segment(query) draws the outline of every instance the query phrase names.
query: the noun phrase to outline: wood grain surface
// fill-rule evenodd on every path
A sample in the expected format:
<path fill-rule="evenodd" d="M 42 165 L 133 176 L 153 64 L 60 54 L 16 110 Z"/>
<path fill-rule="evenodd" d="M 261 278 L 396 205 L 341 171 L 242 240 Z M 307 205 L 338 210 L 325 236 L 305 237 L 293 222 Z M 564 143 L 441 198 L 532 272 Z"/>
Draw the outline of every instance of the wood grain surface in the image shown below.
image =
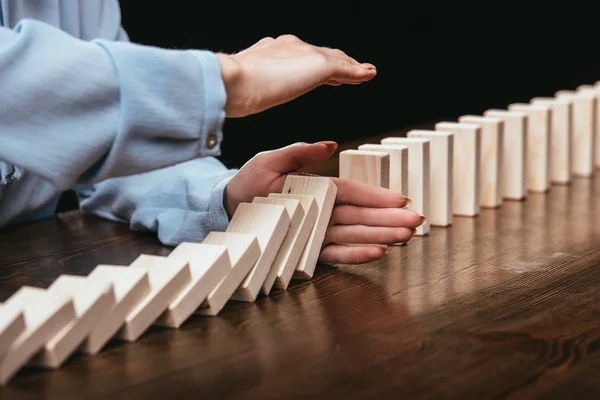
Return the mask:
<path fill-rule="evenodd" d="M 178 398 L 217 399 L 288 399 L 311 398 L 380 399 L 597 398 L 600 390 L 600 247 L 600 176 L 589 179 L 576 178 L 569 186 L 553 186 L 548 194 L 531 193 L 526 201 L 508 201 L 498 210 L 483 209 L 478 218 L 460 217 L 448 228 L 432 227 L 429 236 L 413 238 L 407 245 L 394 247 L 382 260 L 367 265 L 334 267 L 319 265 L 311 282 L 293 281 L 287 291 L 276 290 L 270 297 L 260 296 L 255 303 L 229 302 L 217 317 L 193 316 L 178 329 L 152 328 L 133 344 L 113 342 L 97 356 L 73 356 L 57 372 L 26 367 L 6 387 L 0 388 L 0 399 L 155 399 Z M 130 264 L 140 253 L 166 255 L 172 250 L 159 244 L 153 235 L 130 232 L 126 226 L 71 212 L 56 219 L 0 231 L 0 302 L 23 285 L 46 287 L 62 273 L 87 274 L 98 264 Z"/>

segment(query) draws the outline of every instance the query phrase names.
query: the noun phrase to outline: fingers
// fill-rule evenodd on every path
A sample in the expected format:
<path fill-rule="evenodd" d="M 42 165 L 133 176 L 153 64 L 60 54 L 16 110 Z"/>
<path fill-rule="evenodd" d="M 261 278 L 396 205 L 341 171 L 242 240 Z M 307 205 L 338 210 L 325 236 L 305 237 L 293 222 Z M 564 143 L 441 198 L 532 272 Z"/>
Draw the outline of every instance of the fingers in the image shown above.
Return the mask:
<path fill-rule="evenodd" d="M 384 246 L 352 246 L 337 244 L 332 244 L 324 247 L 320 254 L 319 261 L 328 264 L 361 264 L 375 261 L 383 257 L 387 252 L 387 248 Z"/>
<path fill-rule="evenodd" d="M 339 205 L 334 208 L 331 220 L 331 225 L 359 225 L 389 227 L 403 227 L 413 229 L 421 225 L 425 222 L 425 217 L 413 210 L 397 208 L 378 208 L 362 207 L 351 205 Z"/>
<path fill-rule="evenodd" d="M 377 72 L 375 66 L 369 63 L 360 63 L 341 50 L 321 47 L 320 50 L 327 58 L 332 69 L 330 78 L 327 84 L 334 86 L 338 86 L 341 84 L 359 84 L 363 82 L 368 81 L 374 78 Z"/>
<path fill-rule="evenodd" d="M 298 143 L 279 149 L 260 153 L 254 159 L 255 166 L 284 174 L 295 171 L 304 167 L 320 163 L 328 159 L 337 148 L 337 143 L 328 141 L 326 142 L 320 142 L 312 144 L 302 143 Z"/>
<path fill-rule="evenodd" d="M 386 227 L 358 225 L 336 225 L 329 227 L 326 233 L 324 243 L 353 244 L 385 244 L 404 243 L 410 240 L 415 233 L 415 229 L 402 227 Z"/>
<path fill-rule="evenodd" d="M 332 178 L 338 189 L 336 200 L 336 204 L 348 204 L 358 206 L 380 208 L 401 208 L 410 204 L 410 200 L 401 194 L 381 187 L 373 186 L 361 183 L 356 181 L 339 178 Z"/>

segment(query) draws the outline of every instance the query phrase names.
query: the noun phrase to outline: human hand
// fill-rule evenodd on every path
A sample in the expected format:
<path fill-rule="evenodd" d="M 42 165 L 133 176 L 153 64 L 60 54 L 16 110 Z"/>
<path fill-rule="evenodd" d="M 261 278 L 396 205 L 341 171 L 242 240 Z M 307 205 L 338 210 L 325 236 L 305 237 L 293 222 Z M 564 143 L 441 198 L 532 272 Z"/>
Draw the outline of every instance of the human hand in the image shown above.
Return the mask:
<path fill-rule="evenodd" d="M 424 222 L 424 217 L 414 211 L 402 208 L 409 204 L 409 200 L 404 196 L 384 188 L 370 186 L 354 181 L 337 178 L 332 178 L 338 189 L 335 204 L 319 258 L 321 262 L 331 264 L 360 264 L 376 260 L 382 257 L 387 250 L 385 245 L 409 241 L 415 233 L 415 229 Z M 231 179 L 225 191 L 225 201 L 227 210 L 231 218 L 240 202 L 251 202 L 256 196 L 266 196 L 270 193 L 280 193 L 283 188 L 287 175 L 307 166 L 317 164 L 328 159 L 338 147 L 334 142 L 321 142 L 316 144 L 298 143 L 276 150 L 259 153 L 242 167 Z"/>
<path fill-rule="evenodd" d="M 366 63 L 360 63 L 347 55 L 342 50 L 310 45 L 293 35 L 284 35 L 275 39 L 268 37 L 261 40 L 252 46 L 236 54 L 216 53 L 221 65 L 222 75 L 227 95 L 226 113 L 227 117 L 242 117 L 257 113 L 292 100 L 322 85 L 358 84 L 372 79 L 377 73 L 374 65 Z"/>

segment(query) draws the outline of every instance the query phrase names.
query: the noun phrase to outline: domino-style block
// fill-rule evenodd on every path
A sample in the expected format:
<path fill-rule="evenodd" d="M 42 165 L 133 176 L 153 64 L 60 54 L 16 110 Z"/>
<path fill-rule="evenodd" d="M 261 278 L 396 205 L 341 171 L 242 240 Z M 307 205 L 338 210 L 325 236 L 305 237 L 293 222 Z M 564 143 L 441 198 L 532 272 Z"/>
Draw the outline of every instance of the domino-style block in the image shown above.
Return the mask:
<path fill-rule="evenodd" d="M 311 279 L 313 275 L 331 216 L 337 194 L 337 187 L 331 178 L 322 177 L 295 175 L 287 175 L 282 192 L 283 194 L 297 194 L 310 195 L 314 196 L 319 209 L 318 218 L 312 230 L 299 262 L 294 273 L 293 277 L 300 279 Z"/>
<path fill-rule="evenodd" d="M 287 233 L 291 222 L 285 206 L 269 204 L 240 203 L 232 218 L 226 232 L 248 233 L 256 234 L 261 251 L 261 255 L 248 275 L 232 296 L 232 300 L 251 302 L 255 301 L 261 289 L 269 292 L 275 280 L 276 274 L 269 274 L 278 251 Z"/>
<path fill-rule="evenodd" d="M 481 130 L 481 150 L 480 169 L 481 207 L 488 208 L 496 208 L 501 206 L 503 201 L 502 193 L 503 183 L 503 172 L 504 121 L 498 118 L 472 115 L 467 115 L 459 117 L 459 122 L 464 123 L 477 124 Z"/>
<path fill-rule="evenodd" d="M 430 185 L 429 181 L 430 177 L 429 171 L 430 165 L 430 139 L 403 137 L 388 137 L 381 140 L 381 144 L 388 145 L 402 145 L 408 147 L 409 157 L 409 165 L 408 169 L 409 173 L 409 180 L 408 196 L 412 201 L 411 205 L 407 207 L 427 217 L 426 221 L 416 229 L 416 235 L 420 236 L 427 235 L 430 229 L 429 213 L 430 211 Z"/>
<path fill-rule="evenodd" d="M 485 117 L 494 117 L 502 120 L 504 124 L 503 160 L 502 175 L 502 180 L 503 184 L 502 193 L 503 199 L 512 200 L 524 200 L 527 196 L 527 179 L 528 173 L 527 168 L 528 118 L 526 113 L 519 111 L 513 111 L 494 109 L 489 109 L 484 114 Z"/>
<path fill-rule="evenodd" d="M 196 314 L 211 316 L 216 316 L 223 308 L 232 297 L 235 291 L 242 283 L 260 257 L 261 251 L 258 240 L 256 235 L 243 233 L 221 232 L 210 232 L 203 241 L 204 244 L 209 244 L 223 246 L 227 247 L 227 252 L 231 268 L 229 273 L 211 290 L 206 299 L 201 305 Z"/>
<path fill-rule="evenodd" d="M 226 246 L 202 243 L 189 243 L 185 242 L 178 245 L 169 255 L 166 259 L 188 264 L 191 275 L 191 280 L 170 303 L 167 308 L 158 318 L 154 324 L 174 328 L 180 327 L 203 303 L 207 298 L 210 292 L 231 272 L 232 268 Z"/>
<path fill-rule="evenodd" d="M 318 208 L 313 196 L 288 195 L 284 195 L 280 193 L 270 193 L 267 198 L 259 197 L 255 198 L 253 202 L 265 204 L 278 204 L 285 205 L 291 219 L 290 227 L 284 240 L 274 261 L 272 270 L 276 273 L 274 285 L 276 288 L 286 289 L 292 277 L 296 267 L 308 240 L 312 228 L 318 216 Z"/>
<path fill-rule="evenodd" d="M 0 361 L 4 354 L 12 343 L 26 330 L 25 319 L 23 312 L 19 309 L 12 307 L 4 307 L 0 303 Z"/>
<path fill-rule="evenodd" d="M 61 329 L 59 333 L 49 340 L 38 354 L 28 364 L 54 369 L 59 368 L 68 358 L 83 342 L 95 326 L 97 321 L 106 315 L 115 304 L 116 300 L 112 283 L 92 281 L 83 276 L 61 275 L 48 287 L 47 291 L 58 296 L 65 295 L 72 297 L 75 309 L 76 318 Z"/>
<path fill-rule="evenodd" d="M 140 269 L 148 273 L 150 285 L 150 292 L 127 316 L 123 325 L 115 336 L 119 339 L 131 342 L 135 341 L 157 320 L 192 282 L 192 277 L 188 259 L 182 259 L 178 257 L 171 258 L 142 254 L 131 263 L 129 269 Z"/>
<path fill-rule="evenodd" d="M 13 342 L 0 360 L 0 385 L 4 385 L 50 340 L 59 333 L 61 329 L 76 318 L 76 313 L 72 298 L 66 295 L 51 293 L 43 289 L 26 286 L 23 286 L 16 292 L 2 305 L 2 312 L 10 308 L 23 312 L 26 328 Z M 16 311 L 8 311 L 13 313 Z"/>
<path fill-rule="evenodd" d="M 454 133 L 448 132 L 429 130 L 412 130 L 406 134 L 410 138 L 424 138 L 430 140 L 430 157 L 429 180 L 430 186 L 429 193 L 430 201 L 428 218 L 432 226 L 446 227 L 452 225 L 453 215 L 453 181 Z"/>
<path fill-rule="evenodd" d="M 378 187 L 389 188 L 390 157 L 388 153 L 380 151 L 346 150 L 339 153 L 339 178 L 351 180 Z"/>
<path fill-rule="evenodd" d="M 400 145 L 368 144 L 363 144 L 358 147 L 358 150 L 379 152 L 383 152 L 389 154 L 389 189 L 395 192 L 406 196 L 409 190 L 408 183 L 408 156 L 409 152 L 407 146 Z"/>
<path fill-rule="evenodd" d="M 86 278 L 96 282 L 105 282 L 112 283 L 116 300 L 116 302 L 105 316 L 99 319 L 87 338 L 82 344 L 79 349 L 81 352 L 92 355 L 96 354 L 116 335 L 120 328 L 124 323 L 126 318 L 145 297 L 150 294 L 151 289 L 148 273 L 146 270 L 139 268 L 132 268 L 124 266 L 112 265 L 98 265 Z"/>
<path fill-rule="evenodd" d="M 563 90 L 556 92 L 555 97 L 568 99 L 573 102 L 572 138 L 571 156 L 572 164 L 572 176 L 577 177 L 591 177 L 593 170 L 593 152 L 596 106 L 596 100 L 595 95 L 588 90 L 572 91 Z"/>
<path fill-rule="evenodd" d="M 571 157 L 572 139 L 572 123 L 573 101 L 567 98 L 550 98 L 535 97 L 529 103 L 536 105 L 545 105 L 551 108 L 551 132 L 550 181 L 554 184 L 568 184 L 571 180 L 572 161 Z"/>
<path fill-rule="evenodd" d="M 544 105 L 533 105 L 525 103 L 513 103 L 507 108 L 512 111 L 521 111 L 527 114 L 528 120 L 527 169 L 528 173 L 527 182 L 528 190 L 535 192 L 545 192 L 549 190 L 550 186 L 550 167 L 551 145 L 551 107 Z"/>
<path fill-rule="evenodd" d="M 481 128 L 476 124 L 446 122 L 440 122 L 435 125 L 435 131 L 454 132 L 453 195 L 453 215 L 460 216 L 474 217 L 480 213 L 481 201 L 480 167 L 481 161 Z"/>
<path fill-rule="evenodd" d="M 594 85 L 582 85 L 577 88 L 577 92 L 582 92 L 593 96 L 595 97 L 594 120 L 594 125 L 592 141 L 592 160 L 594 168 L 600 168 L 600 84 Z"/>

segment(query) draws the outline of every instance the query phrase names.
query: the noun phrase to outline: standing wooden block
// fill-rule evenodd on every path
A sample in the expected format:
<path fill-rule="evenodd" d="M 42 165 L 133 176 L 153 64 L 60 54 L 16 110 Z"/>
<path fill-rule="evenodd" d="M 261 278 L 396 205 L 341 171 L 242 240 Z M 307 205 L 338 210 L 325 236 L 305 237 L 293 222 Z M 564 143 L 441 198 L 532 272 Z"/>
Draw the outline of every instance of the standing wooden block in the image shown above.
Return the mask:
<path fill-rule="evenodd" d="M 25 318 L 22 310 L 12 307 L 4 307 L 0 303 L 0 360 L 13 342 L 26 330 Z"/>
<path fill-rule="evenodd" d="M 596 100 L 595 96 L 587 90 L 576 91 L 569 91 L 563 90 L 556 93 L 555 97 L 567 99 L 573 101 L 573 116 L 571 157 L 572 161 L 572 176 L 581 177 L 591 177 L 593 169 L 593 151 L 595 122 Z"/>
<path fill-rule="evenodd" d="M 464 216 L 473 217 L 480 213 L 481 202 L 480 198 L 481 194 L 481 180 L 480 176 L 481 152 L 481 130 L 479 126 L 475 124 L 446 122 L 440 122 L 435 125 L 435 131 L 454 132 L 453 181 L 453 214 L 459 216 Z"/>
<path fill-rule="evenodd" d="M 294 277 L 300 279 L 311 279 L 313 275 L 331 216 L 337 194 L 337 187 L 331 178 L 322 177 L 295 175 L 287 175 L 282 192 L 283 194 L 301 194 L 314 196 L 318 206 L 319 210 L 318 218 L 312 230 L 299 262 L 294 273 Z"/>
<path fill-rule="evenodd" d="M 226 247 L 231 269 L 229 273 L 211 290 L 206 299 L 201 305 L 196 314 L 211 316 L 216 316 L 223 309 L 226 304 L 232 297 L 235 291 L 242 283 L 258 260 L 261 254 L 259 243 L 256 235 L 243 233 L 221 232 L 210 232 L 204 240 L 204 244 L 220 245 Z"/>
<path fill-rule="evenodd" d="M 376 151 L 350 150 L 346 150 L 339 153 L 340 171 L 339 178 L 357 181 L 372 186 L 389 188 L 389 184 L 390 158 L 388 152 Z"/>
<path fill-rule="evenodd" d="M 503 199 L 514 200 L 524 200 L 527 196 L 527 145 L 528 127 L 527 114 L 520 111 L 513 111 L 494 109 L 485 111 L 484 116 L 498 118 L 504 122 L 503 162 L 502 175 L 502 180 L 503 184 L 502 193 Z"/>
<path fill-rule="evenodd" d="M 412 201 L 411 205 L 407 207 L 427 217 L 426 221 L 416 229 L 416 235 L 420 236 L 427 235 L 430 229 L 429 213 L 430 211 L 430 185 L 429 181 L 430 177 L 429 171 L 430 165 L 430 143 L 429 139 L 404 137 L 389 137 L 381 140 L 381 144 L 388 145 L 402 145 L 408 147 L 409 155 L 409 165 L 408 169 L 409 173 L 409 180 L 408 196 Z"/>
<path fill-rule="evenodd" d="M 600 100 L 597 96 L 596 103 L 596 126 L 594 142 L 595 143 L 594 154 L 594 164 L 595 168 L 600 168 Z M 594 84 L 594 89 L 600 94 L 600 80 Z"/>
<path fill-rule="evenodd" d="M 106 315 L 115 304 L 116 300 L 112 283 L 108 282 L 97 282 L 82 276 L 66 275 L 61 275 L 48 287 L 47 291 L 57 296 L 64 295 L 71 297 L 75 308 L 76 318 L 61 329 L 59 333 L 49 340 L 41 351 L 31 360 L 29 364 L 55 369 L 60 367 L 67 359 L 82 343 L 96 325 L 97 321 Z"/>
<path fill-rule="evenodd" d="M 430 140 L 430 159 L 429 178 L 430 186 L 429 193 L 430 201 L 428 218 L 432 226 L 446 227 L 452 225 L 453 213 L 453 181 L 454 133 L 429 130 L 412 130 L 406 135 L 410 138 L 422 138 Z"/>
<path fill-rule="evenodd" d="M 2 311 L 12 308 L 11 313 L 22 311 L 24 316 L 26 328 L 11 345 L 0 360 L 0 385 L 4 385 L 50 340 L 55 336 L 67 325 L 76 318 L 75 308 L 71 297 L 67 295 L 60 295 L 41 289 L 27 286 L 23 286 L 6 301 L 2 307 Z"/>
<path fill-rule="evenodd" d="M 150 283 L 147 271 L 139 268 L 130 268 L 125 266 L 109 265 L 99 265 L 88 275 L 87 279 L 97 282 L 103 282 L 112 283 L 116 300 L 115 304 L 105 316 L 99 319 L 87 338 L 82 344 L 79 350 L 84 353 L 89 354 L 97 354 L 116 333 L 124 323 L 127 316 L 137 305 L 141 303 L 146 296 L 150 294 Z"/>
<path fill-rule="evenodd" d="M 287 234 L 273 263 L 276 274 L 275 279 L 274 286 L 281 289 L 287 288 L 306 245 L 310 234 L 318 215 L 318 208 L 315 200 L 313 196 L 301 195 L 286 195 L 279 193 L 270 193 L 268 198 L 255 198 L 253 201 L 265 204 L 276 204 L 285 205 L 291 218 L 291 223 Z M 302 211 L 301 213 L 297 212 L 295 202 L 298 202 L 298 206 Z"/>
<path fill-rule="evenodd" d="M 389 189 L 397 193 L 407 196 L 408 190 L 408 147 L 403 145 L 363 144 L 358 147 L 359 150 L 368 151 L 383 152 L 389 154 Z"/>
<path fill-rule="evenodd" d="M 175 298 L 154 324 L 175 328 L 180 327 L 202 304 L 206 299 L 211 291 L 231 272 L 232 268 L 226 246 L 201 243 L 180 243 L 169 255 L 167 259 L 188 264 L 191 272 L 191 281 Z"/>
<path fill-rule="evenodd" d="M 269 274 L 276 256 L 289 228 L 291 222 L 287 211 L 283 205 L 264 204 L 240 203 L 232 218 L 226 232 L 249 233 L 256 235 L 261 249 L 261 255 L 248 275 L 232 296 L 233 300 L 254 302 L 266 281 L 268 292 L 275 281 L 267 282 L 267 276 L 273 277 L 273 274 Z"/>
<path fill-rule="evenodd" d="M 186 288 L 192 283 L 192 279 L 189 261 L 176 257 L 170 259 L 166 257 L 142 254 L 130 264 L 130 269 L 140 269 L 148 273 L 150 284 L 150 293 L 126 316 L 124 324 L 116 335 L 117 338 L 131 342 L 135 341 L 161 316 Z"/>
<path fill-rule="evenodd" d="M 551 140 L 551 108 L 545 105 L 534 105 L 523 103 L 515 103 L 508 106 L 510 111 L 521 111 L 527 114 L 528 118 L 527 170 L 528 174 L 527 180 L 528 190 L 535 192 L 545 192 L 549 190 L 550 186 L 550 172 Z"/>
<path fill-rule="evenodd" d="M 572 161 L 571 157 L 572 139 L 572 100 L 565 98 L 546 98 L 538 97 L 531 100 L 530 103 L 536 105 L 545 105 L 551 108 L 551 134 L 550 179 L 551 183 L 558 184 L 568 184 L 571 180 L 571 175 Z"/>
<path fill-rule="evenodd" d="M 459 122 L 464 123 L 476 124 L 480 127 L 481 131 L 480 177 L 481 181 L 480 185 L 481 191 L 480 197 L 481 201 L 481 206 L 485 208 L 496 208 L 502 206 L 503 170 L 504 121 L 498 118 L 470 115 L 466 115 L 459 118 Z"/>

